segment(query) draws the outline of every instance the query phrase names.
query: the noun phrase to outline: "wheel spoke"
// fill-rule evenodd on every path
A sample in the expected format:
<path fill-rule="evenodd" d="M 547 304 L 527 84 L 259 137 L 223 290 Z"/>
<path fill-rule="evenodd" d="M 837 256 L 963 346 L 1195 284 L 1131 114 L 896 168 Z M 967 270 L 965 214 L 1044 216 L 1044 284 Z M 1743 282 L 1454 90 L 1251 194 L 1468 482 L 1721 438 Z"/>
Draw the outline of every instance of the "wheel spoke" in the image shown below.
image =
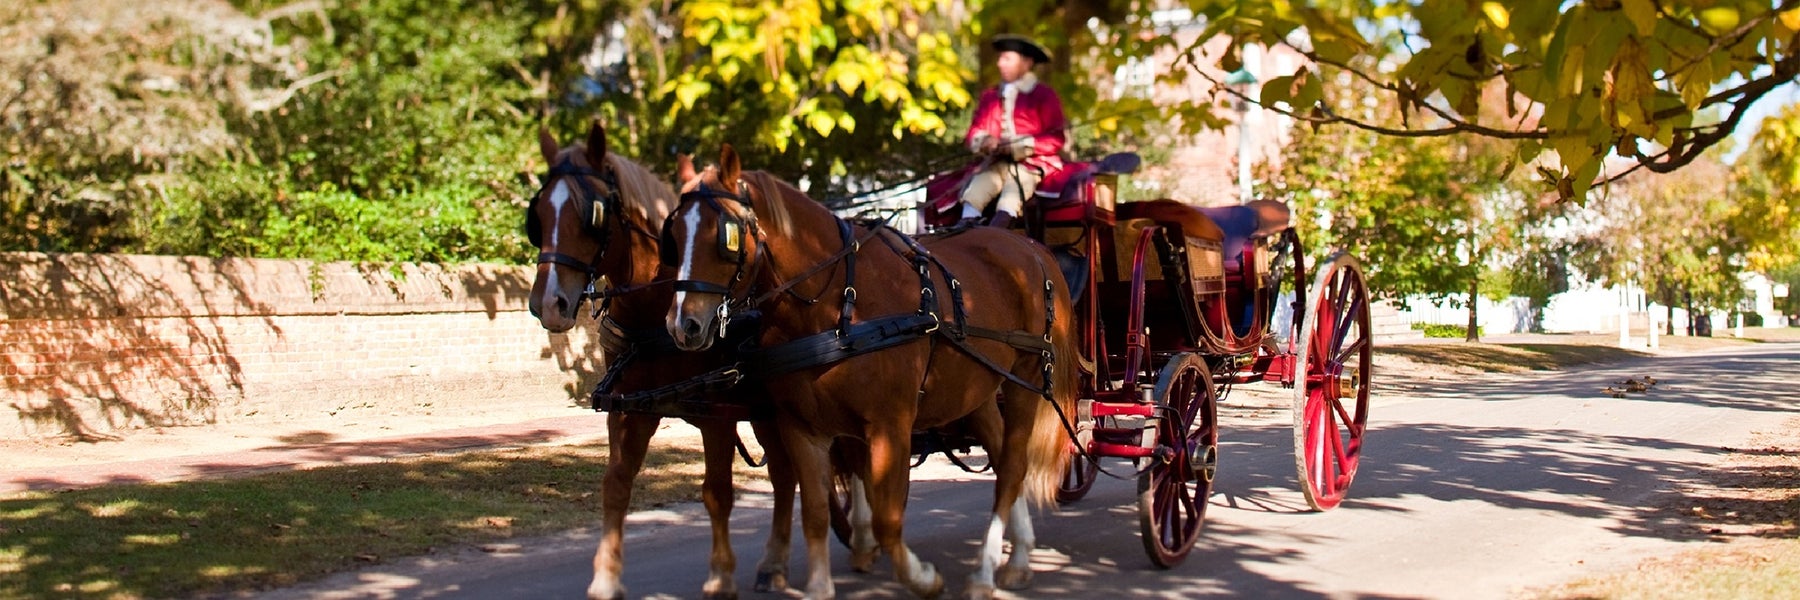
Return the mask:
<path fill-rule="evenodd" d="M 1340 312 L 1334 322 L 1333 348 L 1341 348 L 1344 344 L 1346 338 L 1350 331 L 1360 326 L 1361 320 L 1353 317 L 1360 314 L 1360 298 L 1355 301 L 1357 306 L 1347 307 L 1351 309 Z"/>
<path fill-rule="evenodd" d="M 1353 424 L 1355 420 L 1348 411 L 1343 402 L 1339 401 L 1331 402 L 1333 410 L 1336 414 L 1338 422 L 1346 424 Z"/>
<path fill-rule="evenodd" d="M 1331 446 L 1332 454 L 1335 458 L 1335 464 L 1340 465 L 1348 465 L 1351 459 L 1346 452 L 1342 437 L 1339 433 L 1334 419 L 1324 427 L 1329 434 L 1328 438 Z"/>
<path fill-rule="evenodd" d="M 1329 361 L 1336 365 L 1342 365 L 1349 362 L 1349 358 L 1352 354 L 1360 352 L 1363 347 L 1369 343 L 1367 336 L 1360 336 L 1349 344 L 1342 347 Z"/>

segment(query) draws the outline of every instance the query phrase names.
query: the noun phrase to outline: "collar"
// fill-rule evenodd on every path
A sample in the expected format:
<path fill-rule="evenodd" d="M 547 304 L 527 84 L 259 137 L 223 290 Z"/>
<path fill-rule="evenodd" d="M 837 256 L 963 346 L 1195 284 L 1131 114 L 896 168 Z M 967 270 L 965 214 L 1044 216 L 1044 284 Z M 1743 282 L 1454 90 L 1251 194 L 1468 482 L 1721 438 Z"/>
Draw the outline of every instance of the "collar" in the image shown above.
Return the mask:
<path fill-rule="evenodd" d="M 1019 94 L 1024 95 L 1032 93 L 1039 81 L 1033 73 L 1028 72 L 1012 83 L 1002 82 L 995 88 L 1002 94 L 1004 94 L 1008 86 L 1016 87 Z"/>

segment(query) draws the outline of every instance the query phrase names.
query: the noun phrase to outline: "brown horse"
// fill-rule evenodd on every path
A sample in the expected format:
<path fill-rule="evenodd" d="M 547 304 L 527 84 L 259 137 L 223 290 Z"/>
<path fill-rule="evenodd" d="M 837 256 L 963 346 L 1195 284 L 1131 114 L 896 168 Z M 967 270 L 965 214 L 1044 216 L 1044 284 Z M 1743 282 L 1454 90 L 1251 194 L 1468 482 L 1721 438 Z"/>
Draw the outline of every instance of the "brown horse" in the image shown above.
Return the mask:
<path fill-rule="evenodd" d="M 735 311 L 749 306 L 761 310 L 763 361 L 763 379 L 776 408 L 776 422 L 799 477 L 809 565 L 808 598 L 833 598 L 827 542 L 830 444 L 839 436 L 867 442 L 866 488 L 876 543 L 891 558 L 898 579 L 918 595 L 930 597 L 943 591 L 943 578 L 904 544 L 902 533 L 913 431 L 969 419 L 990 456 L 997 478 L 992 515 L 967 592 L 970 597 L 991 597 L 996 585 L 1021 588 L 1030 581 L 1029 554 L 1034 544 L 1026 501 L 1048 502 L 1060 481 L 1070 445 L 1057 413 L 1072 410 L 1076 390 L 1074 314 L 1054 259 L 1040 244 L 998 229 L 983 228 L 922 240 L 923 247 L 888 227 L 851 227 L 790 185 L 762 172 L 743 173 L 736 153 L 726 145 L 719 164 L 685 185 L 680 204 L 663 231 L 664 261 L 679 268 L 666 326 L 680 348 L 698 351 L 708 348 Z M 822 364 L 786 351 L 795 343 L 840 351 L 866 343 L 881 350 L 843 355 Z M 886 336 L 872 324 L 884 322 L 911 335 Z M 1003 536 L 1014 544 L 1011 557 L 1001 566 Z"/>
<path fill-rule="evenodd" d="M 528 307 L 545 329 L 561 333 L 574 327 L 580 306 L 594 295 L 593 288 L 603 276 L 616 294 L 608 305 L 600 336 L 610 361 L 628 360 L 621 355 L 637 356 L 613 375 L 612 390 L 618 394 L 650 390 L 710 371 L 733 360 L 727 351 L 694 354 L 675 351 L 662 328 L 663 314 L 673 297 L 669 285 L 653 285 L 658 276 L 658 239 L 654 232 L 676 202 L 672 187 L 632 161 L 607 152 L 603 128 L 595 122 L 585 143 L 561 149 L 547 131 L 540 132 L 540 149 L 551 170 L 528 209 L 526 231 L 541 253 Z M 602 525 L 588 597 L 603 600 L 623 597 L 623 526 L 635 478 L 643 464 L 649 442 L 662 417 L 651 414 L 616 411 L 607 413 L 610 451 L 602 489 Z M 702 494 L 713 532 L 709 577 L 701 590 L 706 598 L 736 598 L 735 558 L 730 545 L 728 519 L 735 498 L 731 472 L 737 429 L 732 419 L 689 419 L 702 433 L 706 466 Z M 775 494 L 774 523 L 762 563 L 758 566 L 756 590 L 785 590 L 795 482 L 776 432 L 766 421 L 752 424 L 768 455 L 768 464 Z M 748 390 L 735 399 L 718 392 L 700 400 L 768 406 L 759 390 Z"/>

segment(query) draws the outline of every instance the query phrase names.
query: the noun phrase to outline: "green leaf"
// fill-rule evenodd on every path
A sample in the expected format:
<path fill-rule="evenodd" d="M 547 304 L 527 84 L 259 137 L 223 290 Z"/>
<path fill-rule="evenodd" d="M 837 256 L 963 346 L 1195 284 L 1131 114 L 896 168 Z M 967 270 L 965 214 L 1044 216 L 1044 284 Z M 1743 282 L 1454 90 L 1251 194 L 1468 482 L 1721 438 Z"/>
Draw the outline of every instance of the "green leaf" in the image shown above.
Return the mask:
<path fill-rule="evenodd" d="M 681 82 L 676 85 L 674 92 L 682 108 L 689 109 L 693 108 L 698 99 L 711 91 L 712 85 L 709 81 L 695 79 Z"/>
<path fill-rule="evenodd" d="M 1265 106 L 1274 106 L 1279 103 L 1285 103 L 1293 98 L 1293 91 L 1296 75 L 1286 75 L 1273 78 L 1262 84 L 1258 99 L 1259 103 Z"/>

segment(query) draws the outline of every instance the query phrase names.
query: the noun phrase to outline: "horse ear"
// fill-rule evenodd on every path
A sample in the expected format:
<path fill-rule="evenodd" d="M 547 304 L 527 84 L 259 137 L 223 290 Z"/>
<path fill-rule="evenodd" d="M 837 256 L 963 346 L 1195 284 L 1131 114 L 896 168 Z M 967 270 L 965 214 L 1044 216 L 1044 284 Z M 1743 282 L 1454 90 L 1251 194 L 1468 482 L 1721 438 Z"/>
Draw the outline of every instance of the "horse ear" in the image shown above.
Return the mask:
<path fill-rule="evenodd" d="M 557 143 L 545 126 L 540 126 L 539 137 L 540 150 L 543 157 L 547 164 L 553 164 L 559 151 Z"/>
<path fill-rule="evenodd" d="M 685 184 L 697 177 L 697 172 L 691 155 L 685 153 L 677 154 L 677 176 L 680 184 Z"/>
<path fill-rule="evenodd" d="M 604 130 L 598 119 L 591 124 L 586 143 L 586 148 L 588 163 L 591 168 L 600 168 L 606 155 L 606 138 Z"/>
<path fill-rule="evenodd" d="M 720 167 L 720 183 L 725 189 L 733 191 L 737 189 L 741 172 L 741 161 L 731 144 L 725 143 L 722 147 L 719 163 Z"/>

